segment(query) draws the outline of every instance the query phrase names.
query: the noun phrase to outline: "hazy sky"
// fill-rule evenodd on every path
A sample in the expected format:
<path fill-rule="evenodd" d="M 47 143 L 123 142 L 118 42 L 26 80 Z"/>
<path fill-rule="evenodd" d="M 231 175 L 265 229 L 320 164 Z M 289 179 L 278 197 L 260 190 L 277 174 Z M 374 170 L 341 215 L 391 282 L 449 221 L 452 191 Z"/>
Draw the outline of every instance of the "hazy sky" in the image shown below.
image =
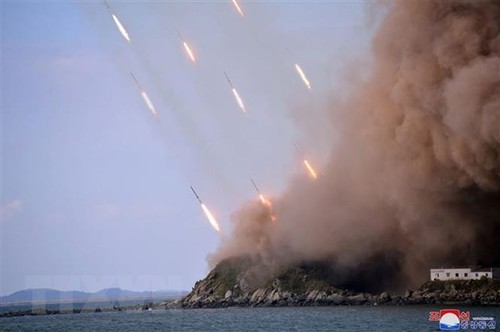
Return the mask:
<path fill-rule="evenodd" d="M 342 93 L 344 69 L 354 59 L 365 57 L 373 27 L 369 23 L 366 5 L 360 2 L 240 2 L 245 15 L 240 17 L 230 1 L 207 2 L 110 2 L 111 8 L 130 34 L 131 43 L 127 44 L 118 31 L 103 2 L 44 2 L 2 1 L 2 100 L 1 293 L 5 295 L 24 288 L 44 287 L 93 291 L 108 287 L 119 287 L 136 290 L 157 289 L 188 289 L 208 272 L 206 256 L 217 247 L 220 236 L 213 231 L 189 188 L 191 184 L 219 221 L 225 234 L 229 233 L 231 213 L 242 203 L 257 196 L 249 180 L 253 178 L 265 194 L 279 195 L 292 175 L 306 176 L 292 143 L 296 142 L 319 169 L 326 160 L 333 129 L 327 122 L 321 128 L 316 125 L 321 109 L 333 95 Z M 151 116 L 128 72 L 133 72 L 148 93 L 159 114 L 156 119 Z M 246 105 L 248 116 L 243 115 L 236 104 L 224 75 L 226 70 Z M 192 46 L 198 61 L 194 65 L 185 56 L 176 28 Z M 293 68 L 295 61 L 300 64 L 311 82 L 312 92 L 307 90 Z"/>

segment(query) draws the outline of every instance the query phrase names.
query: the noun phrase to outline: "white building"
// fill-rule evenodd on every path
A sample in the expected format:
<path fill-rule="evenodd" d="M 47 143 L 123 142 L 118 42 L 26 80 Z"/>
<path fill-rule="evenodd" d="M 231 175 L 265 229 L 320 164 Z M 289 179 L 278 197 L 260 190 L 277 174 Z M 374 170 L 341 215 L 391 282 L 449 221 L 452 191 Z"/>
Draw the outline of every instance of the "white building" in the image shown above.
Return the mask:
<path fill-rule="evenodd" d="M 437 269 L 430 269 L 430 280 L 478 280 L 484 277 L 489 279 L 496 278 L 500 277 L 500 268 L 483 268 L 479 269 L 473 268 L 439 268 Z"/>

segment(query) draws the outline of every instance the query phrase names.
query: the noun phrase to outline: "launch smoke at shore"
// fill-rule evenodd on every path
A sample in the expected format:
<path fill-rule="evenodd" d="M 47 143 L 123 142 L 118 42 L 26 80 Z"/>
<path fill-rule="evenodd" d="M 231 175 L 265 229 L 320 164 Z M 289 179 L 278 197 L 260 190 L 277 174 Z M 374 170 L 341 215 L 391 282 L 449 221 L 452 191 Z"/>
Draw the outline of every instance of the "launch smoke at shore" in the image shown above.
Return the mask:
<path fill-rule="evenodd" d="M 399 291 L 420 285 L 429 278 L 429 266 L 500 266 L 499 238 L 500 234 L 500 73 L 500 2 L 496 0 L 472 1 L 446 0 L 384 2 L 381 9 L 384 16 L 377 26 L 367 58 L 346 65 L 346 82 L 341 93 L 328 95 L 322 107 L 314 108 L 316 119 L 307 118 L 312 109 L 304 107 L 299 119 L 307 119 L 308 128 L 324 127 L 331 131 L 325 155 L 329 156 L 322 169 L 321 180 L 314 183 L 298 178 L 292 179 L 281 197 L 276 199 L 281 222 L 270 228 L 261 203 L 246 204 L 234 213 L 234 229 L 211 259 L 212 264 L 226 257 L 251 256 L 269 264 L 259 271 L 264 274 L 273 267 L 291 266 L 320 260 L 332 268 L 331 280 L 337 285 L 361 291 L 378 292 L 390 290 Z M 304 167 L 313 169 L 311 163 L 303 157 Z M 360 74 L 359 63 L 368 64 Z"/>

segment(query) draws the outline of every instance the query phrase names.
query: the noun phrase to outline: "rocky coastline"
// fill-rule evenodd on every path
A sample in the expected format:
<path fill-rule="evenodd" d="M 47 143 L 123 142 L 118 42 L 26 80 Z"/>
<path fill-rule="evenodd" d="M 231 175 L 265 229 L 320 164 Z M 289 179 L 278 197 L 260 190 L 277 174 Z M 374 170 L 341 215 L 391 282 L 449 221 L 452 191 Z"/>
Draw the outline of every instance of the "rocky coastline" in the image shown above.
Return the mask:
<path fill-rule="evenodd" d="M 229 289 L 223 297 L 214 295 L 204 295 L 200 294 L 187 297 L 181 303 L 181 308 L 214 308 L 239 307 L 275 307 L 298 306 L 332 306 L 365 305 L 428 305 L 432 304 L 449 305 L 453 304 L 462 305 L 487 305 L 500 306 L 500 283 L 489 280 L 483 285 L 477 285 L 479 281 L 451 282 L 428 282 L 416 291 L 407 290 L 404 295 L 397 295 L 384 292 L 380 294 L 358 293 L 346 290 L 312 290 L 299 294 L 288 291 L 281 291 L 279 287 L 270 289 L 258 289 L 251 294 L 243 294 L 234 297 Z M 463 287 L 473 286 L 471 291 L 463 290 Z M 440 284 L 438 289 L 433 290 L 436 283 Z"/>
<path fill-rule="evenodd" d="M 407 290 L 402 294 L 397 294 L 386 292 L 375 294 L 354 291 L 335 287 L 328 279 L 323 269 L 317 266 L 299 267 L 290 268 L 278 273 L 268 280 L 252 286 L 248 279 L 249 263 L 243 260 L 229 260 L 222 262 L 209 273 L 206 278 L 197 282 L 190 293 L 180 303 L 170 304 L 185 308 L 257 307 L 317 306 L 364 305 L 422 305 L 426 304 L 495 305 L 500 305 L 500 280 L 493 279 L 473 280 L 431 281 L 425 283 L 417 290 Z"/>

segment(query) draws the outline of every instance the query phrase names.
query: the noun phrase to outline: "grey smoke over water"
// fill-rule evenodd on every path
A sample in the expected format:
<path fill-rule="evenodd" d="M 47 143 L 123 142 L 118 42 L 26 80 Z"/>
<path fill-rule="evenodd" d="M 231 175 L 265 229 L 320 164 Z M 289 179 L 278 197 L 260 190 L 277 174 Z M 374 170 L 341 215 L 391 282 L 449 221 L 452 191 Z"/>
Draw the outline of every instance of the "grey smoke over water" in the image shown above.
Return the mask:
<path fill-rule="evenodd" d="M 224 258 L 239 255 L 251 255 L 283 265 L 319 260 L 331 262 L 333 274 L 339 283 L 355 288 L 374 291 L 389 286 L 393 288 L 413 286 L 427 279 L 429 267 L 465 264 L 500 267 L 499 241 L 500 237 L 500 1 L 398 1 L 392 3 L 373 40 L 373 65 L 367 78 L 359 81 L 343 101 L 329 105 L 325 110 L 325 119 L 334 120 L 341 139 L 332 144 L 331 159 L 321 170 L 318 182 L 302 177 L 293 178 L 284 194 L 273 202 L 278 221 L 271 223 L 268 211 L 260 203 L 248 203 L 235 213 L 233 232 L 210 259 L 212 264 Z"/>

